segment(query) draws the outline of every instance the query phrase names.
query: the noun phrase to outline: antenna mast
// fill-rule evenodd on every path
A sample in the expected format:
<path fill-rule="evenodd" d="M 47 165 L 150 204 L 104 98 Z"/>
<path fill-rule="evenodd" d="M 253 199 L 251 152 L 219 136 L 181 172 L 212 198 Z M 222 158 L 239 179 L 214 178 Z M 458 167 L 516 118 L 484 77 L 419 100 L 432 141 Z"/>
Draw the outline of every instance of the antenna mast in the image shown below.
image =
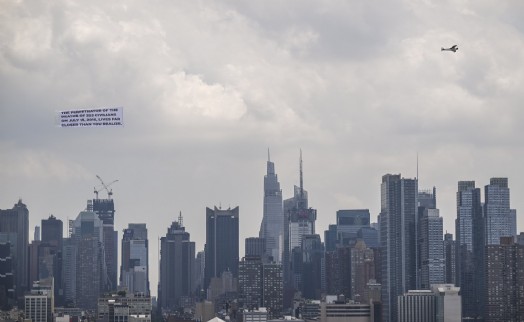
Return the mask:
<path fill-rule="evenodd" d="M 300 148 L 300 197 L 303 198 L 303 174 L 302 155 L 302 151 Z"/>

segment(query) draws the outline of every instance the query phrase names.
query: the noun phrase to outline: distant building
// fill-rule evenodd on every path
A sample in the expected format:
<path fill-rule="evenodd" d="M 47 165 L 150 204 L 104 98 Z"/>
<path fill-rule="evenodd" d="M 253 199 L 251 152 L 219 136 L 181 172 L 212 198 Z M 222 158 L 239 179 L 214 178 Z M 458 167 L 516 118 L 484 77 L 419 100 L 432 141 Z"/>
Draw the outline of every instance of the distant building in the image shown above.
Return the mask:
<path fill-rule="evenodd" d="M 58 305 L 63 305 L 62 267 L 63 263 L 63 222 L 52 215 L 50 215 L 48 219 L 41 219 L 41 238 L 43 246 L 43 249 L 39 257 L 39 278 L 42 279 L 50 277 L 54 277 L 54 289 L 55 300 Z"/>
<path fill-rule="evenodd" d="M 375 280 L 375 263 L 373 250 L 367 247 L 363 240 L 358 240 L 355 246 L 351 250 L 351 296 L 354 301 L 362 303 L 369 303 L 369 291 L 368 284 L 371 280 Z"/>
<path fill-rule="evenodd" d="M 15 305 L 15 298 L 16 300 L 14 285 L 14 277 L 12 268 L 13 266 L 13 262 L 11 254 L 11 244 L 8 242 L 0 242 L 0 305 L 0 310 L 6 311 Z"/>
<path fill-rule="evenodd" d="M 139 293 L 150 294 L 149 275 L 149 248 L 146 224 L 135 224 L 131 223 L 124 231 L 122 241 L 122 257 L 121 262 L 120 285 L 132 293 Z"/>
<path fill-rule="evenodd" d="M 431 290 L 411 290 L 403 295 L 398 296 L 398 322 L 435 322 L 437 309 L 436 304 L 436 296 Z"/>
<path fill-rule="evenodd" d="M 397 297 L 412 289 L 416 289 L 417 265 L 417 248 L 416 231 L 418 184 L 417 179 L 402 179 L 400 174 L 396 175 L 387 174 L 382 177 L 381 192 L 381 211 L 379 217 L 381 248 L 383 252 L 381 256 L 381 270 L 383 317 L 385 321 L 396 322 L 398 317 L 397 310 Z"/>
<path fill-rule="evenodd" d="M 356 240 L 358 232 L 362 228 L 370 228 L 370 216 L 369 209 L 352 209 L 348 210 L 339 210 L 336 212 L 337 228 L 337 243 L 348 245 L 350 240 Z"/>
<path fill-rule="evenodd" d="M 381 321 L 375 315 L 374 304 L 366 304 L 356 303 L 352 301 L 348 301 L 343 295 L 326 295 L 325 300 L 320 302 L 320 311 L 319 322 L 370 322 Z"/>
<path fill-rule="evenodd" d="M 425 208 L 419 220 L 419 239 L 420 271 L 420 289 L 430 289 L 430 284 L 443 284 L 445 281 L 445 268 L 444 249 L 442 245 L 443 235 L 443 219 L 439 215 L 439 210 L 437 209 Z"/>
<path fill-rule="evenodd" d="M 243 322 L 266 322 L 268 319 L 268 313 L 266 308 L 262 307 L 259 308 L 254 310 L 243 311 Z"/>
<path fill-rule="evenodd" d="M 97 321 L 109 322 L 114 321 L 138 321 L 151 322 L 151 317 L 152 305 L 150 296 L 143 294 L 138 294 L 127 293 L 123 294 L 110 294 L 99 298 L 97 306 Z"/>
<path fill-rule="evenodd" d="M 23 296 L 25 291 L 29 290 L 30 285 L 29 281 L 28 266 L 29 224 L 29 212 L 26 205 L 20 199 L 11 209 L 5 210 L 0 210 L 0 243 L 9 243 L 11 250 L 14 294 L 16 301 L 23 300 Z"/>
<path fill-rule="evenodd" d="M 484 317 L 486 322 L 497 321 L 522 321 L 524 314 L 524 245 L 516 244 L 513 237 L 501 237 L 499 244 L 486 246 L 486 289 L 484 290 L 485 306 L 485 313 Z"/>
<path fill-rule="evenodd" d="M 194 294 L 193 276 L 195 252 L 195 243 L 190 240 L 190 235 L 183 226 L 181 214 L 177 223 L 174 221 L 168 229 L 166 236 L 161 238 L 160 261 L 159 300 L 159 304 L 162 310 L 173 311 L 183 306 L 181 300 Z"/>
<path fill-rule="evenodd" d="M 507 178 L 490 178 L 490 184 L 485 186 L 485 192 L 484 213 L 485 221 L 486 245 L 496 245 L 500 243 L 500 238 L 503 237 L 516 236 L 516 227 L 514 223 L 517 211 L 510 209 L 510 191 Z"/>
<path fill-rule="evenodd" d="M 238 278 L 239 248 L 239 207 L 231 209 L 223 210 L 216 207 L 214 209 L 206 208 L 206 230 L 205 261 L 205 273 L 204 288 L 207 289 L 212 277 L 220 277 L 223 272 L 227 271 L 231 272 L 234 278 Z"/>
<path fill-rule="evenodd" d="M 118 275 L 118 233 L 114 228 L 114 218 L 115 212 L 114 201 L 111 197 L 112 193 L 110 190 L 108 193 L 108 199 L 98 199 L 88 200 L 87 210 L 93 211 L 103 223 L 103 234 L 104 256 L 107 278 L 108 282 L 104 284 L 105 290 L 108 291 L 113 291 L 117 289 Z"/>
<path fill-rule="evenodd" d="M 436 322 L 454 322 L 462 320 L 462 312 L 461 301 L 460 288 L 455 286 L 452 284 L 435 284 L 431 285 L 431 289 L 436 296 Z"/>
<path fill-rule="evenodd" d="M 264 177 L 264 190 L 263 213 L 263 217 L 259 234 L 259 238 L 263 238 L 265 244 L 264 249 L 268 257 L 277 262 L 281 262 L 283 250 L 284 228 L 284 218 L 282 193 L 274 165 L 270 160 L 268 150 L 267 173 Z M 247 247 L 246 249 L 246 256 L 249 256 L 253 254 L 247 254 Z"/>
<path fill-rule="evenodd" d="M 53 277 L 47 279 L 35 282 L 30 293 L 24 296 L 24 309 L 25 317 L 33 322 L 49 322 L 53 321 L 54 309 L 54 294 Z"/>
<path fill-rule="evenodd" d="M 264 238 L 256 237 L 250 237 L 245 239 L 245 256 L 247 257 L 251 257 L 256 256 L 262 258 L 266 257 L 267 256 L 266 247 L 266 242 Z"/>
<path fill-rule="evenodd" d="M 245 310 L 252 310 L 262 306 L 263 291 L 262 276 L 262 261 L 260 256 L 252 256 L 250 257 L 245 257 L 240 261 L 239 266 L 238 286 L 239 300 L 239 307 Z"/>
<path fill-rule="evenodd" d="M 445 273 L 445 283 L 450 284 L 456 284 L 456 247 L 455 242 L 453 239 L 453 234 L 447 233 L 444 236 L 444 251 Z"/>

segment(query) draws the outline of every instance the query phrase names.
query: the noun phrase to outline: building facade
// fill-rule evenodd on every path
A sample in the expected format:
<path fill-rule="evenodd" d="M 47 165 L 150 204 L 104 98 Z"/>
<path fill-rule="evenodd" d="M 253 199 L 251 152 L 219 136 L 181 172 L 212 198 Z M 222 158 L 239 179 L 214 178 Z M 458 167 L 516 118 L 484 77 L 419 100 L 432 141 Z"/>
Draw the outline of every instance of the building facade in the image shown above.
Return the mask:
<path fill-rule="evenodd" d="M 120 285 L 132 293 L 139 293 L 150 294 L 149 281 L 149 248 L 146 224 L 142 224 L 130 223 L 127 229 L 124 229 L 121 249 L 122 255 L 121 262 Z"/>

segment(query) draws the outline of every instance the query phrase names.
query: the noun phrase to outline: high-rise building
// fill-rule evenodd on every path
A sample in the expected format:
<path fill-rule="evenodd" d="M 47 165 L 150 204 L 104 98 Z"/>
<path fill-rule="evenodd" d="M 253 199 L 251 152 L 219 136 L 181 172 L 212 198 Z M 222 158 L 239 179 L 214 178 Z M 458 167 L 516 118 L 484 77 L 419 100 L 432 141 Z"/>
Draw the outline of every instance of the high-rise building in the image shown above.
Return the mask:
<path fill-rule="evenodd" d="M 98 297 L 107 287 L 108 280 L 104 257 L 103 228 L 103 223 L 95 213 L 91 211 L 82 211 L 74 221 L 73 232 L 71 236 L 72 244 L 76 249 L 75 274 L 76 287 L 75 294 L 75 304 L 82 309 L 96 309 Z"/>
<path fill-rule="evenodd" d="M 244 308 L 246 311 L 258 308 L 262 306 L 263 292 L 262 273 L 262 261 L 260 256 L 253 256 L 249 257 L 245 257 L 240 261 L 239 265 L 238 286 L 239 306 Z"/>
<path fill-rule="evenodd" d="M 13 266 L 13 261 L 11 255 L 11 246 L 10 242 L 0 242 L 0 310 L 7 311 L 15 305 L 16 295 L 15 297 L 14 281 L 14 277 L 12 268 Z"/>
<path fill-rule="evenodd" d="M 23 296 L 25 291 L 29 290 L 28 258 L 29 232 L 29 212 L 26 205 L 20 199 L 11 209 L 5 210 L 0 210 L 0 242 L 5 243 L 9 243 L 11 248 L 12 264 L 14 289 L 16 300 L 23 301 Z"/>
<path fill-rule="evenodd" d="M 524 245 L 519 245 L 514 242 L 514 237 L 501 237 L 499 244 L 486 246 L 486 287 L 483 293 L 485 298 L 485 313 L 484 317 L 486 322 L 503 321 L 522 321 L 524 318 Z"/>
<path fill-rule="evenodd" d="M 514 223 L 517 211 L 510 209 L 510 192 L 507 178 L 490 178 L 490 184 L 485 186 L 485 198 L 484 209 L 486 245 L 496 245 L 500 243 L 500 237 L 516 236 L 516 227 Z"/>
<path fill-rule="evenodd" d="M 481 303 L 482 285 L 483 256 L 484 242 L 483 215 L 481 203 L 481 192 L 479 188 L 475 188 L 475 181 L 459 181 L 457 195 L 457 217 L 455 222 L 456 228 L 456 285 L 460 287 L 461 292 L 462 308 L 463 318 L 475 319 L 481 316 Z"/>
<path fill-rule="evenodd" d="M 127 293 L 121 294 L 107 294 L 98 298 L 97 309 L 97 321 L 151 321 L 152 304 L 150 295 Z"/>
<path fill-rule="evenodd" d="M 417 245 L 416 240 L 418 184 L 416 179 L 409 179 L 401 178 L 400 174 L 396 175 L 387 174 L 382 177 L 381 192 L 381 211 L 379 215 L 380 235 L 381 248 L 383 252 L 381 256 L 382 261 L 381 266 L 383 316 L 385 321 L 397 322 L 397 297 L 405 293 L 409 290 L 416 289 L 417 273 Z"/>
<path fill-rule="evenodd" d="M 130 223 L 127 229 L 124 229 L 122 241 L 122 246 L 121 250 L 122 254 L 121 262 L 120 285 L 127 289 L 130 293 L 143 293 L 149 295 L 149 255 L 149 248 L 146 224 Z"/>
<path fill-rule="evenodd" d="M 294 197 L 284 200 L 284 242 L 283 263 L 284 285 L 284 307 L 290 307 L 291 303 L 291 299 L 296 289 L 296 285 L 300 278 L 295 275 L 300 271 L 299 267 L 293 266 L 293 262 L 298 263 L 302 261 L 295 258 L 301 256 L 302 239 L 305 235 L 315 235 L 315 223 L 317 216 L 317 210 L 308 207 L 308 195 L 306 190 L 304 190 L 303 179 L 302 154 L 300 151 L 300 186 L 294 186 Z"/>
<path fill-rule="evenodd" d="M 321 285 L 322 279 L 322 262 L 324 255 L 323 247 L 319 235 L 315 234 L 313 235 L 305 235 L 302 240 L 301 257 L 302 257 L 301 270 L 300 274 L 301 278 L 300 290 L 304 298 L 309 299 L 319 300 L 322 289 Z"/>
<path fill-rule="evenodd" d="M 205 298 L 204 286 L 205 264 L 205 251 L 201 251 L 196 254 L 194 269 L 194 288 L 196 293 L 199 297 L 199 299 L 201 299 Z"/>
<path fill-rule="evenodd" d="M 25 317 L 34 322 L 48 322 L 53 321 L 54 307 L 54 281 L 53 277 L 42 280 L 38 280 L 34 282 L 30 293 L 24 296 L 24 309 Z"/>
<path fill-rule="evenodd" d="M 445 273 L 445 283 L 450 284 L 456 284 L 456 249 L 455 242 L 453 239 L 453 234 L 447 233 L 444 236 L 444 251 Z"/>
<path fill-rule="evenodd" d="M 436 295 L 430 290 L 409 290 L 409 291 L 398 297 L 398 322 L 435 322 L 437 308 L 436 307 Z"/>
<path fill-rule="evenodd" d="M 368 284 L 371 280 L 375 280 L 375 263 L 373 250 L 367 247 L 364 241 L 358 240 L 355 245 L 351 250 L 351 296 L 354 301 L 362 303 L 369 303 L 369 293 Z"/>
<path fill-rule="evenodd" d="M 263 296 L 262 301 L 262 305 L 267 308 L 268 313 L 268 317 L 274 319 L 281 316 L 283 308 L 283 293 L 282 266 L 280 263 L 276 263 L 262 263 L 262 291 Z"/>
<path fill-rule="evenodd" d="M 208 288 L 211 278 L 216 277 L 221 277 L 223 272 L 230 271 L 234 278 L 238 278 L 239 249 L 239 207 L 231 209 L 224 210 L 214 207 L 214 209 L 206 208 L 206 234 L 205 257 L 205 272 L 204 289 Z"/>
<path fill-rule="evenodd" d="M 62 220 L 58 219 L 51 214 L 48 219 L 41 219 L 41 229 L 42 253 L 39 258 L 39 278 L 42 279 L 49 277 L 54 277 L 54 292 L 55 300 L 58 305 L 63 305 L 63 287 L 62 283 L 63 239 L 63 224 Z"/>
<path fill-rule="evenodd" d="M 255 256 L 262 257 L 260 258 L 266 257 L 267 252 L 266 251 L 266 242 L 264 238 L 256 237 L 249 237 L 245 239 L 245 256 L 247 257 L 251 257 Z"/>
<path fill-rule="evenodd" d="M 436 297 L 436 322 L 454 322 L 462 320 L 462 316 L 460 288 L 452 284 L 434 284 L 430 287 Z"/>
<path fill-rule="evenodd" d="M 105 254 L 105 264 L 107 271 L 108 282 L 105 285 L 107 291 L 113 291 L 117 289 L 118 273 L 118 233 L 114 228 L 114 215 L 115 213 L 114 202 L 111 198 L 111 194 L 109 194 L 108 199 L 98 199 L 88 200 L 88 210 L 91 210 L 98 215 L 98 217 L 103 223 L 103 239 Z"/>
<path fill-rule="evenodd" d="M 275 172 L 274 163 L 270 161 L 269 152 L 268 150 L 267 173 L 264 177 L 264 192 L 263 213 L 263 217 L 260 230 L 259 237 L 265 239 L 265 248 L 268 256 L 272 257 L 273 261 L 280 262 L 282 259 L 282 253 L 284 234 L 284 218 L 282 192 L 278 178 Z"/>
<path fill-rule="evenodd" d="M 439 215 L 439 210 L 426 208 L 424 211 L 419 223 L 419 250 L 421 267 L 420 270 L 420 289 L 430 289 L 431 284 L 443 284 L 445 281 L 445 270 L 444 249 L 442 245 L 443 227 L 443 219 Z"/>
<path fill-rule="evenodd" d="M 165 310 L 175 310 L 182 307 L 182 300 L 192 295 L 194 291 L 193 278 L 195 251 L 195 243 L 190 240 L 190 234 L 186 232 L 182 222 L 182 218 L 180 214 L 178 221 L 172 223 L 167 232 L 166 236 L 161 238 L 160 243 L 160 277 L 158 290 L 159 294 L 159 307 Z"/>
<path fill-rule="evenodd" d="M 349 240 L 355 241 L 357 237 L 358 231 L 362 228 L 366 228 L 370 227 L 370 216 L 369 209 L 351 209 L 349 210 L 339 210 L 336 212 L 337 228 L 337 239 L 338 243 L 345 244 L 349 244 Z"/>
<path fill-rule="evenodd" d="M 328 294 L 334 294 L 343 295 L 347 298 L 351 298 L 352 281 L 351 276 L 351 247 L 346 245 L 338 245 L 334 251 L 326 252 L 325 257 L 326 281 L 326 290 Z"/>

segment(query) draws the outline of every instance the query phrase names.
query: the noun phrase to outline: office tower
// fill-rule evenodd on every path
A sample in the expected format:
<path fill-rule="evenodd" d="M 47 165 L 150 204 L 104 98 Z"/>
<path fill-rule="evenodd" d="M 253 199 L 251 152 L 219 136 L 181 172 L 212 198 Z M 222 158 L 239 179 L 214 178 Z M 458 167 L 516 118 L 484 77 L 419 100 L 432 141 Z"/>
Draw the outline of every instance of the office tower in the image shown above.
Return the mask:
<path fill-rule="evenodd" d="M 437 309 L 436 306 L 436 295 L 430 290 L 410 290 L 403 295 L 398 296 L 398 322 L 435 322 Z"/>
<path fill-rule="evenodd" d="M 114 202 L 111 198 L 111 192 L 106 199 L 98 199 L 88 200 L 88 210 L 92 209 L 93 212 L 97 214 L 99 219 L 103 222 L 103 239 L 105 254 L 105 265 L 107 269 L 107 275 L 109 283 L 106 283 L 106 291 L 116 291 L 118 278 L 117 276 L 118 268 L 118 232 L 114 230 L 114 215 L 115 213 Z"/>
<path fill-rule="evenodd" d="M 132 293 L 143 293 L 149 295 L 149 263 L 148 259 L 149 249 L 146 224 L 134 223 L 130 223 L 127 229 L 124 229 L 123 233 L 121 250 L 122 254 L 121 262 L 120 285 Z"/>
<path fill-rule="evenodd" d="M 259 237 L 264 238 L 267 255 L 277 262 L 282 261 L 282 252 L 284 233 L 284 216 L 283 209 L 282 192 L 278 178 L 275 172 L 274 163 L 270 161 L 268 150 L 267 173 L 264 177 L 264 190 L 263 213 L 263 217 L 260 230 Z"/>
<path fill-rule="evenodd" d="M 335 224 L 331 224 L 327 227 L 329 229 L 324 232 L 324 239 L 326 252 L 329 252 L 334 251 L 337 245 L 337 225 Z"/>
<path fill-rule="evenodd" d="M 204 286 L 205 264 L 205 251 L 201 251 L 196 254 L 194 269 L 194 289 L 199 298 L 201 299 L 205 298 Z"/>
<path fill-rule="evenodd" d="M 260 256 L 251 256 L 249 257 L 245 256 L 239 264 L 238 285 L 239 307 L 243 307 L 245 311 L 258 308 L 262 306 L 263 291 L 262 276 L 262 261 Z"/>
<path fill-rule="evenodd" d="M 90 211 L 81 211 L 73 224 L 73 232 L 71 236 L 72 243 L 76 250 L 76 259 L 75 263 L 76 269 L 76 273 L 74 278 L 76 282 L 75 299 L 75 304 L 79 307 L 85 309 L 96 309 L 99 295 L 107 288 L 106 284 L 108 283 L 106 267 L 105 264 L 103 236 L 104 236 L 103 223 L 95 213 Z"/>
<path fill-rule="evenodd" d="M 63 222 L 52 215 L 50 215 L 48 219 L 42 219 L 41 224 L 42 229 L 41 230 L 42 234 L 41 238 L 43 243 L 48 243 L 55 246 L 60 252 L 62 247 L 63 231 Z"/>
<path fill-rule="evenodd" d="M 445 273 L 445 283 L 450 284 L 456 284 L 456 247 L 455 242 L 453 239 L 453 234 L 447 233 L 444 236 L 444 251 Z"/>
<path fill-rule="evenodd" d="M 322 260 L 324 256 L 323 246 L 320 239 L 320 235 L 307 235 L 303 236 L 301 254 L 302 259 L 300 276 L 301 274 L 301 286 L 302 296 L 307 299 L 320 299 L 322 287 L 321 286 L 322 277 L 321 273 L 322 267 Z"/>
<path fill-rule="evenodd" d="M 20 199 L 11 209 L 5 210 L 0 210 L 0 242 L 10 244 L 11 248 L 14 290 L 17 301 L 23 299 L 24 292 L 28 290 L 30 286 L 28 280 L 28 266 L 29 224 L 29 211 L 24 203 Z"/>
<path fill-rule="evenodd" d="M 363 227 L 358 230 L 357 234 L 357 238 L 363 240 L 365 243 L 367 247 L 374 248 L 379 248 L 380 245 L 379 234 L 378 230 L 374 228 L 370 227 Z"/>
<path fill-rule="evenodd" d="M 404 294 L 409 290 L 416 289 L 417 268 L 416 253 L 417 255 L 416 238 L 417 216 L 417 198 L 418 192 L 417 179 L 405 179 L 398 175 L 387 174 L 382 177 L 381 192 L 381 210 L 379 217 L 381 250 L 383 250 L 381 268 L 382 274 L 382 300 L 384 321 L 397 322 L 397 296 Z"/>
<path fill-rule="evenodd" d="M 245 256 L 247 257 L 251 257 L 255 256 L 262 257 L 260 258 L 266 257 L 267 252 L 266 251 L 266 242 L 264 238 L 254 237 L 250 237 L 245 239 Z"/>
<path fill-rule="evenodd" d="M 425 208 L 419 223 L 419 250 L 421 267 L 420 272 L 420 289 L 430 289 L 430 284 L 443 284 L 445 281 L 445 270 L 444 249 L 442 245 L 443 227 L 443 219 L 439 215 L 439 209 L 433 209 Z"/>
<path fill-rule="evenodd" d="M 516 227 L 515 223 L 516 211 L 511 209 L 510 208 L 510 192 L 507 178 L 490 178 L 490 184 L 485 186 L 485 198 L 484 209 L 486 245 L 496 245 L 500 243 L 500 237 L 515 236 L 516 234 Z"/>
<path fill-rule="evenodd" d="M 40 241 L 41 237 L 40 230 L 40 226 L 36 225 L 38 226 L 35 226 L 34 235 L 34 239 L 32 240 L 36 241 Z"/>
<path fill-rule="evenodd" d="M 337 243 L 347 244 L 354 243 L 357 237 L 357 234 L 360 229 L 370 227 L 370 214 L 368 209 L 353 209 L 349 210 L 339 210 L 336 212 L 337 228 Z"/>
<path fill-rule="evenodd" d="M 484 248 L 483 235 L 483 220 L 481 202 L 481 193 L 479 188 L 475 188 L 475 181 L 458 181 L 457 202 L 456 235 L 456 285 L 461 288 L 462 312 L 464 318 L 476 318 L 481 315 L 480 296 L 482 293 L 479 283 L 481 278 L 483 266 L 482 261 L 482 252 Z"/>
<path fill-rule="evenodd" d="M 431 285 L 431 289 L 436 297 L 436 322 L 454 322 L 462 320 L 460 288 L 455 286 L 452 284 L 435 284 Z"/>
<path fill-rule="evenodd" d="M 284 224 L 284 245 L 283 262 L 284 284 L 284 307 L 290 307 L 291 303 L 291 299 L 296 289 L 295 286 L 297 281 L 295 273 L 301 269 L 292 266 L 292 262 L 302 262 L 292 258 L 293 254 L 299 255 L 302 245 L 302 240 L 305 235 L 311 235 L 315 234 L 315 223 L 317 215 L 317 210 L 308 207 L 308 195 L 303 186 L 303 178 L 302 153 L 300 153 L 300 186 L 294 186 L 294 197 L 284 201 L 284 213 L 285 217 Z"/>
<path fill-rule="evenodd" d="M 369 299 L 368 297 L 369 291 L 367 285 L 371 280 L 375 280 L 375 263 L 373 250 L 367 247 L 363 240 L 358 240 L 355 245 L 351 250 L 351 297 L 354 301 L 362 303 L 369 303 Z"/>
<path fill-rule="evenodd" d="M 64 306 L 75 307 L 76 291 L 76 270 L 77 248 L 71 237 L 63 239 L 62 262 L 62 278 L 61 285 L 62 283 L 63 294 Z"/>
<path fill-rule="evenodd" d="M 501 237 L 500 242 L 495 245 L 486 245 L 486 287 L 484 291 L 485 303 L 485 313 L 484 317 L 486 322 L 497 321 L 522 321 L 524 318 L 524 245 L 515 244 L 513 237 Z"/>
<path fill-rule="evenodd" d="M 283 294 L 282 265 L 279 263 L 263 263 L 262 268 L 262 305 L 267 308 L 269 318 L 276 319 L 274 318 L 280 317 L 283 310 Z"/>
<path fill-rule="evenodd" d="M 160 243 L 160 266 L 159 295 L 159 304 L 162 309 L 167 310 L 175 310 L 182 307 L 182 300 L 192 295 L 194 291 L 193 278 L 193 267 L 195 255 L 195 243 L 190 240 L 190 234 L 186 232 L 182 222 L 182 218 L 180 214 L 178 221 L 172 223 L 167 232 L 166 236 L 161 238 Z"/>
<path fill-rule="evenodd" d="M 206 208 L 206 225 L 205 266 L 205 272 L 204 289 L 207 289 L 212 277 L 220 277 L 224 271 L 230 271 L 234 278 L 238 278 L 239 247 L 239 207 L 231 209 L 224 210 L 214 207 L 214 209 Z"/>
<path fill-rule="evenodd" d="M 325 257 L 326 281 L 326 292 L 329 294 L 343 294 L 347 298 L 351 298 L 351 247 L 346 245 L 338 245 L 334 251 L 326 252 Z"/>
<path fill-rule="evenodd" d="M 11 244 L 8 242 L 0 242 L 0 310 L 8 311 L 15 303 L 16 298 L 15 294 L 14 283 L 14 277 L 12 268 L 13 266 L 13 261 L 11 255 Z"/>

